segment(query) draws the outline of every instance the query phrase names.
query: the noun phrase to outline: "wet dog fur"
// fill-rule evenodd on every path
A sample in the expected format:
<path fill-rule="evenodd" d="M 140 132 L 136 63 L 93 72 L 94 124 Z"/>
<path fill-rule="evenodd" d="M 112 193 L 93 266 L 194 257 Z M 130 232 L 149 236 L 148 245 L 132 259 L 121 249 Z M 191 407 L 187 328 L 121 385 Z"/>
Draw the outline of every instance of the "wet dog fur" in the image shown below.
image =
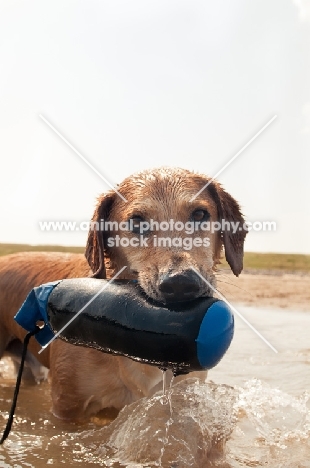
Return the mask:
<path fill-rule="evenodd" d="M 241 229 L 234 233 L 230 231 L 208 233 L 209 247 L 198 246 L 186 251 L 182 246 L 154 247 L 154 232 L 147 232 L 142 235 L 148 239 L 148 247 L 110 247 L 108 239 L 118 234 L 129 239 L 141 235 L 130 231 L 115 232 L 102 232 L 90 229 L 88 237 L 85 255 L 35 252 L 19 253 L 0 258 L 0 356 L 9 355 L 15 360 L 19 355 L 25 331 L 12 319 L 32 288 L 46 282 L 68 278 L 93 276 L 97 278 L 110 278 L 125 265 L 127 267 L 119 278 L 136 279 L 147 296 L 162 303 L 187 300 L 203 296 L 212 296 L 213 292 L 208 283 L 215 287 L 215 272 L 224 246 L 226 259 L 235 275 L 239 275 L 243 267 L 243 247 L 246 231 L 243 227 L 244 219 L 237 202 L 216 182 L 203 175 L 179 168 L 161 168 L 142 172 L 127 178 L 118 186 L 118 190 L 128 201 L 124 201 L 112 190 L 99 197 L 92 221 L 99 223 L 102 219 L 121 223 L 132 219 L 136 230 L 141 222 L 152 220 L 159 222 L 174 220 L 183 222 L 208 220 L 217 221 L 240 222 Z M 84 419 L 104 408 L 112 407 L 119 409 L 141 397 L 151 395 L 162 378 L 162 372 L 155 367 L 135 362 L 125 357 L 108 355 L 92 349 L 72 345 L 58 339 L 39 355 L 40 345 L 32 338 L 27 359 L 29 369 L 37 380 L 46 376 L 39 363 L 49 369 L 53 414 L 60 418 L 73 421 Z M 190 235 L 176 230 L 156 232 L 157 236 L 176 238 L 206 236 L 199 230 Z M 191 202 L 191 198 L 209 182 L 208 186 Z M 207 283 L 200 279 L 192 269 L 196 270 L 206 279 Z"/>

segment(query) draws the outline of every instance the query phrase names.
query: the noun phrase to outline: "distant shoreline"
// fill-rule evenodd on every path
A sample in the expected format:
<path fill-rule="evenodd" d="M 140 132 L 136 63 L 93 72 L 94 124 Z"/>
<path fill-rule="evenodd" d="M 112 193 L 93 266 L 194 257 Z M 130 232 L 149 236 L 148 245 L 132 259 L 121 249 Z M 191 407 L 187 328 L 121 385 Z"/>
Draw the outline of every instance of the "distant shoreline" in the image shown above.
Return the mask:
<path fill-rule="evenodd" d="M 310 255 L 304 254 L 263 253 L 245 252 L 244 259 L 244 273 L 253 274 L 259 273 L 262 274 L 278 274 L 278 272 L 284 272 L 293 273 L 299 271 L 299 272 L 310 273 Z M 0 243 L 0 256 L 26 251 L 54 251 L 61 252 L 84 253 L 85 249 L 84 247 L 49 245 L 34 245 L 26 244 Z M 221 271 L 228 271 L 229 267 L 224 258 L 221 262 L 218 268 Z"/>

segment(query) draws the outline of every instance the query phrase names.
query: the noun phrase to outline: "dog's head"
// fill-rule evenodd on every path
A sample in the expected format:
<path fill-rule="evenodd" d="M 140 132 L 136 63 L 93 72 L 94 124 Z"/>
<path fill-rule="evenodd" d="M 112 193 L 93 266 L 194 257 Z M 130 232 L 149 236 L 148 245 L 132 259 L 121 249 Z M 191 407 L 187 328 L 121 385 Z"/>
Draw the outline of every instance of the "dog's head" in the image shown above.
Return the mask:
<path fill-rule="evenodd" d="M 126 198 L 127 203 L 113 191 L 103 194 L 99 199 L 92 221 L 94 223 L 89 232 L 85 256 L 96 278 L 106 278 L 104 257 L 108 260 L 115 273 L 124 266 L 127 266 L 122 278 L 137 278 L 141 287 L 148 296 L 159 302 L 180 302 L 203 296 L 213 296 L 213 290 L 210 286 L 215 286 L 215 269 L 220 260 L 221 249 L 224 245 L 226 259 L 236 277 L 243 269 L 243 244 L 247 232 L 244 226 L 244 220 L 237 202 L 216 182 L 205 176 L 182 169 L 174 168 L 161 168 L 139 173 L 125 179 L 118 187 L 118 192 Z M 193 197 L 208 184 L 194 200 Z"/>

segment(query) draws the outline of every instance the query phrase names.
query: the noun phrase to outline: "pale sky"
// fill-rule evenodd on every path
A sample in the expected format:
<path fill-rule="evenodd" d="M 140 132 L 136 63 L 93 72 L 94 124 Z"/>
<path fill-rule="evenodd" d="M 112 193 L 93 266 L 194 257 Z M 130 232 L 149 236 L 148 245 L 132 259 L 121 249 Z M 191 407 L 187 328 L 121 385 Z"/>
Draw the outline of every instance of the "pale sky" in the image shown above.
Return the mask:
<path fill-rule="evenodd" d="M 247 219 L 251 221 L 273 220 L 277 222 L 277 232 L 249 233 L 245 247 L 247 251 L 309 253 L 310 143 L 310 0 L 221 0 L 214 2 L 186 0 L 97 0 L 56 0 L 52 2 L 11 0 L 0 2 L 0 149 L 1 161 L 0 184 L 0 242 L 44 244 L 85 245 L 87 232 L 40 232 L 39 220 L 87 220 L 91 218 L 97 196 L 110 188 L 39 118 L 41 113 L 114 185 L 137 170 L 164 165 L 183 167 L 213 176 L 232 157 L 276 114 L 276 120 L 217 178 L 240 203 Z"/>

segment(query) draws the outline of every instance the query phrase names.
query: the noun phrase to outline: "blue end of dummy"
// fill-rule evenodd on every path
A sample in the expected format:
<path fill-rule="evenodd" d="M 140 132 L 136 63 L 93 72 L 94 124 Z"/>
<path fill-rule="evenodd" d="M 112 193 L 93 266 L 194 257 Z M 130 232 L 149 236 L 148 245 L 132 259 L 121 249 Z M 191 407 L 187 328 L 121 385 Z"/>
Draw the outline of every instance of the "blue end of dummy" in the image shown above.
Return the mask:
<path fill-rule="evenodd" d="M 232 340 L 234 332 L 234 318 L 229 308 L 224 301 L 219 300 L 212 304 L 209 308 L 201 323 L 201 324 L 198 336 L 196 340 L 197 346 L 197 357 L 202 367 L 206 369 L 210 369 L 217 365 L 227 350 Z"/>
<path fill-rule="evenodd" d="M 17 323 L 29 332 L 34 330 L 37 322 L 40 321 L 44 321 L 45 325 L 35 336 L 40 345 L 44 346 L 54 337 L 54 333 L 50 327 L 47 315 L 47 305 L 49 296 L 53 289 L 58 285 L 60 281 L 47 283 L 33 289 L 28 295 L 26 299 L 14 318 Z"/>

